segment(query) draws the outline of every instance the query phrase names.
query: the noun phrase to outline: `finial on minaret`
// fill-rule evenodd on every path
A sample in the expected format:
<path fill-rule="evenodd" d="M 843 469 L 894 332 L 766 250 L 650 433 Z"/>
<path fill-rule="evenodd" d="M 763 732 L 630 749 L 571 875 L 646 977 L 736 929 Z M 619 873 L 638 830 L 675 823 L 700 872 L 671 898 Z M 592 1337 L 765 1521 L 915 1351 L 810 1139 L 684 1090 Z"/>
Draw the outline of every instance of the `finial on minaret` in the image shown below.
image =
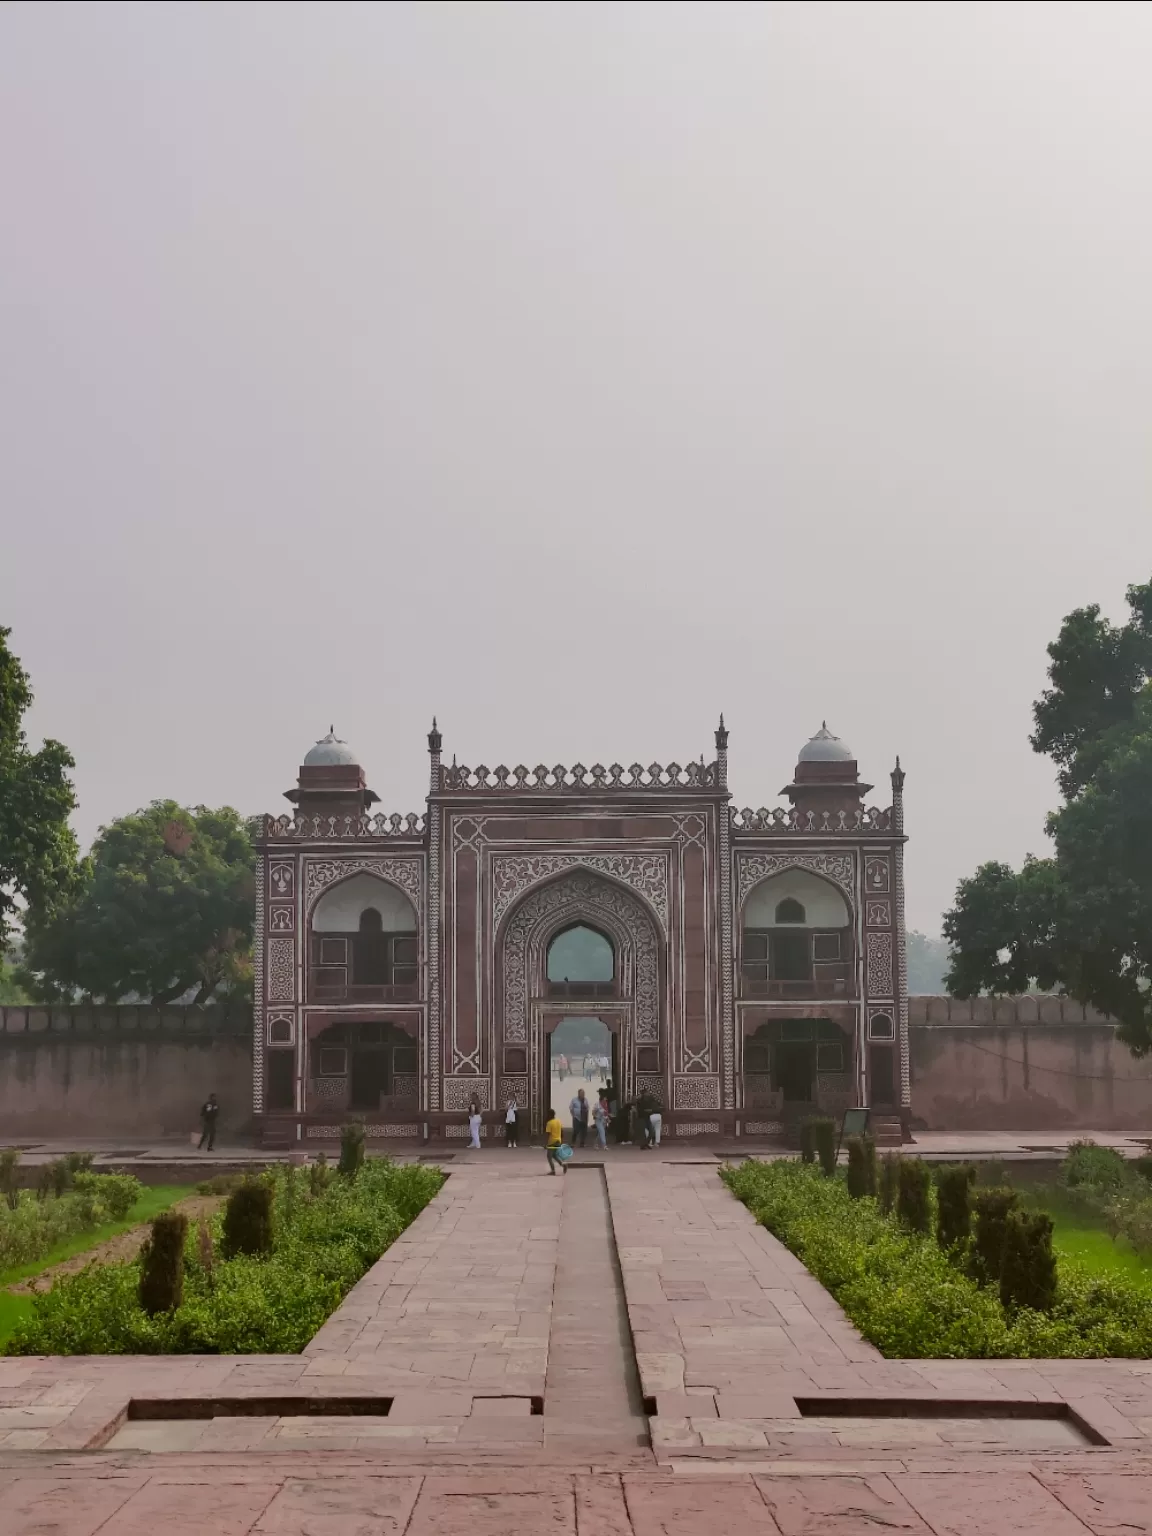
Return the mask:
<path fill-rule="evenodd" d="M 726 750 L 728 742 L 729 733 L 725 726 L 723 714 L 721 713 L 719 721 L 719 725 L 715 733 L 715 744 L 718 751 Z"/>
<path fill-rule="evenodd" d="M 903 788 L 906 776 L 901 766 L 899 756 L 897 756 L 894 769 L 891 775 L 891 779 L 893 790 L 895 794 L 900 794 Z"/>
<path fill-rule="evenodd" d="M 435 754 L 440 752 L 442 745 L 442 735 L 438 729 L 436 717 L 434 716 L 431 729 L 427 738 L 429 752 Z"/>

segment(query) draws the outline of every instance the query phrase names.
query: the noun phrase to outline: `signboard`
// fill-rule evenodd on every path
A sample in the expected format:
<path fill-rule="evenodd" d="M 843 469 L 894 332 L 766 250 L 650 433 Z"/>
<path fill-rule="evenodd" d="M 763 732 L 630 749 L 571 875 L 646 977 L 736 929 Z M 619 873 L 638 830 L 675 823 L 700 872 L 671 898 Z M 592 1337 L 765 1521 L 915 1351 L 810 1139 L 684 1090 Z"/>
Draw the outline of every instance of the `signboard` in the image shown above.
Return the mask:
<path fill-rule="evenodd" d="M 867 1133 L 870 1110 L 864 1106 L 845 1110 L 843 1117 L 838 1150 L 846 1137 L 858 1136 L 862 1137 Z"/>

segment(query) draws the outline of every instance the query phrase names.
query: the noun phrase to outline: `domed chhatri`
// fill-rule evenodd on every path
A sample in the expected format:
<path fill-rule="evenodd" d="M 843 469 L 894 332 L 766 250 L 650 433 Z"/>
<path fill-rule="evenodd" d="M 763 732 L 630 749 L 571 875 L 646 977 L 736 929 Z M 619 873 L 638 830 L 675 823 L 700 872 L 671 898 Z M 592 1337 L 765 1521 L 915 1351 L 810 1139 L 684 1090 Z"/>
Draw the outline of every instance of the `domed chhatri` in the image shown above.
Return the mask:
<path fill-rule="evenodd" d="M 330 727 L 329 734 L 317 741 L 304 758 L 304 766 L 311 767 L 336 766 L 359 766 L 357 756 L 347 743 L 335 736 L 334 727 Z"/>
<path fill-rule="evenodd" d="M 825 720 L 818 732 L 807 742 L 800 752 L 798 761 L 802 763 L 809 762 L 848 762 L 854 760 L 854 755 L 848 744 L 828 730 Z"/>

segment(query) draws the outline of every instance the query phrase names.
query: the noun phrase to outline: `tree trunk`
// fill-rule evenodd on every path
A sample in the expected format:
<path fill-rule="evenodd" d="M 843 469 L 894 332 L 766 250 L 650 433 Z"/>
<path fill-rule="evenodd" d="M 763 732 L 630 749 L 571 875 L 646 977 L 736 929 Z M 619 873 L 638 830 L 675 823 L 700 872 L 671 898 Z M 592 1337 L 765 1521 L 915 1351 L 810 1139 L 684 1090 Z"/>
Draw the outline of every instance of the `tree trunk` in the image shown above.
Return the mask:
<path fill-rule="evenodd" d="M 151 1005 L 155 1007 L 163 1007 L 184 993 L 192 983 L 192 979 L 186 978 L 173 983 L 170 987 L 154 993 L 151 999 Z"/>

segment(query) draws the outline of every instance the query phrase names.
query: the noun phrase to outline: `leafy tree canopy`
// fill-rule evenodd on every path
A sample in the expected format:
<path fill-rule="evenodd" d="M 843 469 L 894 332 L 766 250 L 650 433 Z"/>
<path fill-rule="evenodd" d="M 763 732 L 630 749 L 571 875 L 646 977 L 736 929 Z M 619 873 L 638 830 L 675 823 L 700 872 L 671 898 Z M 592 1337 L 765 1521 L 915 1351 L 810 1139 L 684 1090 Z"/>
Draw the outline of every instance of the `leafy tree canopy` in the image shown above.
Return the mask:
<path fill-rule="evenodd" d="M 1128 589 L 1129 623 L 1113 628 L 1094 607 L 1069 614 L 1049 652 L 1051 685 L 1034 707 L 1033 747 L 1055 759 L 1066 803 L 1047 818 L 1046 829 L 1055 846 L 1051 858 L 1028 857 L 1020 870 L 988 862 L 958 886 L 955 906 L 945 915 L 944 930 L 954 952 L 946 983 L 953 996 L 1026 991 L 1030 986 L 1057 987 L 1117 1019 L 1122 1037 L 1139 1056 L 1152 1049 L 1152 583 Z"/>
<path fill-rule="evenodd" d="M 195 987 L 197 1003 L 215 996 L 245 995 L 250 991 L 254 850 L 247 823 L 233 809 L 184 808 L 172 801 L 158 801 L 143 810 L 119 819 L 99 832 L 73 898 L 46 921 L 28 920 L 24 975 L 42 998 L 81 995 L 110 1003 L 134 994 L 164 1005 Z"/>
<path fill-rule="evenodd" d="M 10 934 L 23 903 L 46 912 L 66 893 L 76 874 L 77 844 L 68 820 L 76 802 L 68 771 L 75 763 L 64 745 L 48 739 L 37 753 L 29 748 L 22 721 L 33 699 L 27 673 L 8 646 L 9 629 L 0 627 L 0 951 Z"/>

